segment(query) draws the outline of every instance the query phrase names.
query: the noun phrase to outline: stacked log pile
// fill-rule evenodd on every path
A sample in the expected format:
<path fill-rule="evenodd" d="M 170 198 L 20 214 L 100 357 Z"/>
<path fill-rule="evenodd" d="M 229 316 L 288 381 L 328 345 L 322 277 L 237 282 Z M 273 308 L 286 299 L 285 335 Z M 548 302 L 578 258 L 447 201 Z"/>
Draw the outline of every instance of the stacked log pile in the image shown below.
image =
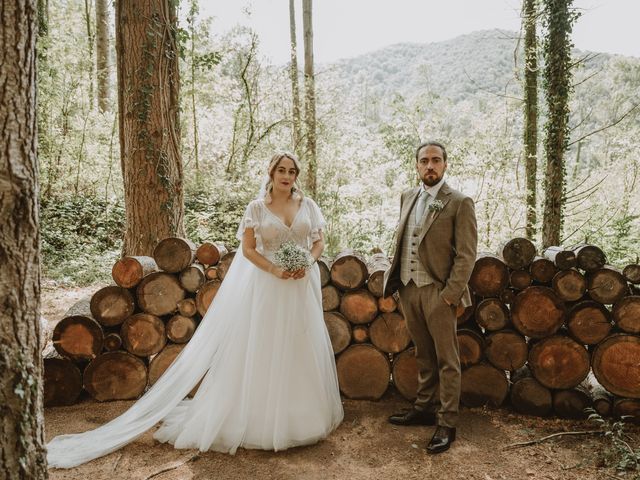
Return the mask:
<path fill-rule="evenodd" d="M 234 256 L 222 244 L 206 242 L 197 248 L 192 242 L 179 238 L 168 238 L 157 244 L 152 257 L 125 257 L 117 261 L 111 270 L 115 284 L 103 288 L 72 306 L 53 330 L 52 339 L 54 350 L 49 350 L 44 354 L 45 378 L 45 405 L 68 405 L 76 402 L 83 389 L 98 401 L 129 399 L 137 398 L 158 379 L 193 335 L 201 319 L 215 295 Z"/>
<path fill-rule="evenodd" d="M 475 298 L 472 307 L 457 309 L 458 335 L 462 367 L 462 403 L 468 406 L 503 405 L 508 402 L 519 412 L 536 415 L 583 416 L 585 406 L 592 406 L 603 415 L 640 415 L 640 265 L 628 265 L 621 271 L 607 264 L 603 251 L 590 244 L 568 249 L 552 246 L 539 255 L 531 241 L 517 237 L 503 245 L 498 254 L 479 254 L 469 285 Z M 127 257 L 117 262 L 112 271 L 116 285 L 99 290 L 91 299 L 72 308 L 54 330 L 54 344 L 60 356 L 46 360 L 48 405 L 73 403 L 82 385 L 97 400 L 136 398 L 161 375 L 191 337 L 224 278 L 234 255 L 218 244 L 194 245 L 184 239 L 166 239 L 158 245 L 153 257 Z M 348 398 L 378 400 L 392 384 L 408 401 L 416 398 L 417 368 L 414 352 L 397 297 L 382 297 L 383 274 L 390 262 L 382 253 L 366 258 L 354 251 L 343 251 L 332 260 L 319 259 L 324 317 L 334 350 L 341 392 Z"/>

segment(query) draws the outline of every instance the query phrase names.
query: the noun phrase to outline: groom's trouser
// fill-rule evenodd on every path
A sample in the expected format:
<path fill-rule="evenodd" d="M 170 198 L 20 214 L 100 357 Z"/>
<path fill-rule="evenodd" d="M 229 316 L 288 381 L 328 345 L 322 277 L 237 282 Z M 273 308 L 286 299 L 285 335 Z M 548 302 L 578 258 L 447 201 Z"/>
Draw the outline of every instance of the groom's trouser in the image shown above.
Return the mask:
<path fill-rule="evenodd" d="M 440 295 L 440 291 L 434 283 L 418 288 L 412 280 L 407 285 L 400 288 L 400 302 L 409 332 L 415 346 L 418 369 L 418 383 L 417 398 L 413 406 L 418 410 L 436 413 L 438 425 L 453 427 L 457 424 L 459 406 L 461 379 L 461 372 L 458 341 L 456 331 L 456 322 L 455 307 L 447 305 Z"/>

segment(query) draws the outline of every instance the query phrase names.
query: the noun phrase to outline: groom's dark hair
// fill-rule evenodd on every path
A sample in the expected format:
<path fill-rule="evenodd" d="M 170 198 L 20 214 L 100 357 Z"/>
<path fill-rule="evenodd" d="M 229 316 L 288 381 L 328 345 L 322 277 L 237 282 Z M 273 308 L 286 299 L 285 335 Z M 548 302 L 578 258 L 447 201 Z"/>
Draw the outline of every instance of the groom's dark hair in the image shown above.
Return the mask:
<path fill-rule="evenodd" d="M 416 163 L 418 160 L 418 156 L 421 149 L 428 146 L 435 146 L 440 148 L 443 154 L 443 161 L 446 162 L 447 160 L 447 154 L 446 149 L 443 144 L 440 143 L 435 141 L 426 141 L 428 142 L 424 142 L 417 147 L 415 155 L 416 159 Z"/>

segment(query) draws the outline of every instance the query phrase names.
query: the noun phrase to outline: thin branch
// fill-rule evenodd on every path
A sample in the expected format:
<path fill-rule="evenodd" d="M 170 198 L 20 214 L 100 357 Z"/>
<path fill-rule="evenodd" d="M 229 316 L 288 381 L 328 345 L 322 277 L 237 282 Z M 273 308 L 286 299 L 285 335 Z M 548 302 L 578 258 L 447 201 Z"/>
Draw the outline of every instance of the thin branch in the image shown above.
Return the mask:
<path fill-rule="evenodd" d="M 640 106 L 640 103 L 637 103 L 623 115 L 613 123 L 596 130 L 584 135 L 576 140 L 568 144 L 567 147 L 569 147 L 576 143 L 577 143 L 595 134 L 605 130 L 614 126 L 621 122 L 622 120 L 630 114 L 637 108 Z"/>
<path fill-rule="evenodd" d="M 604 71 L 603 67 L 602 69 L 598 70 L 592 74 L 588 76 L 579 82 L 572 85 L 573 89 L 574 88 L 584 83 L 595 76 L 598 75 Z"/>
<path fill-rule="evenodd" d="M 598 53 L 587 53 L 587 54 L 573 63 L 569 65 L 568 69 L 572 69 L 580 64 L 592 59 L 596 58 L 601 55 Z"/>
<path fill-rule="evenodd" d="M 478 85 L 469 75 L 466 70 L 467 69 L 463 69 L 464 72 L 468 80 L 479 90 L 490 94 L 501 98 L 504 98 L 516 100 L 523 103 L 524 99 L 523 98 L 511 96 L 494 92 L 491 91 Z"/>
<path fill-rule="evenodd" d="M 145 480 L 149 480 L 162 474 L 169 471 L 174 470 L 190 462 L 199 458 L 200 454 L 196 453 L 187 459 L 179 463 L 175 463 L 170 466 L 156 472 L 146 477 Z"/>
<path fill-rule="evenodd" d="M 596 434 L 601 435 L 605 433 L 601 430 L 591 430 L 589 431 L 578 431 L 560 432 L 549 435 L 541 438 L 526 442 L 522 442 L 510 444 L 503 447 L 503 450 L 514 448 L 527 446 L 536 444 L 541 443 L 547 440 L 558 437 L 563 436 L 572 436 L 587 435 Z"/>

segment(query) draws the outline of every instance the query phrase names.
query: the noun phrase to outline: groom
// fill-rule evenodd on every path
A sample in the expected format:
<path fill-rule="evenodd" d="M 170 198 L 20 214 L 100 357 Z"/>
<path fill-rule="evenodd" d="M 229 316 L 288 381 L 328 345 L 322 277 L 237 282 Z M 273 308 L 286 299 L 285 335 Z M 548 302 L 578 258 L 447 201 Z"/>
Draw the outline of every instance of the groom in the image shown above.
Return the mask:
<path fill-rule="evenodd" d="M 476 222 L 473 199 L 450 187 L 443 179 L 447 166 L 447 154 L 444 146 L 436 142 L 427 142 L 420 145 L 416 152 L 416 168 L 421 180 L 421 186 L 402 192 L 400 219 L 393 261 L 384 278 L 384 295 L 388 296 L 399 289 L 400 302 L 410 336 L 415 344 L 418 369 L 418 388 L 415 403 L 410 411 L 388 417 L 391 423 L 399 425 L 438 425 L 427 447 L 428 453 L 439 453 L 447 450 L 455 439 L 460 395 L 461 373 L 456 327 L 456 305 L 461 304 L 465 307 L 472 303 L 467 286 L 476 259 L 477 237 Z"/>

